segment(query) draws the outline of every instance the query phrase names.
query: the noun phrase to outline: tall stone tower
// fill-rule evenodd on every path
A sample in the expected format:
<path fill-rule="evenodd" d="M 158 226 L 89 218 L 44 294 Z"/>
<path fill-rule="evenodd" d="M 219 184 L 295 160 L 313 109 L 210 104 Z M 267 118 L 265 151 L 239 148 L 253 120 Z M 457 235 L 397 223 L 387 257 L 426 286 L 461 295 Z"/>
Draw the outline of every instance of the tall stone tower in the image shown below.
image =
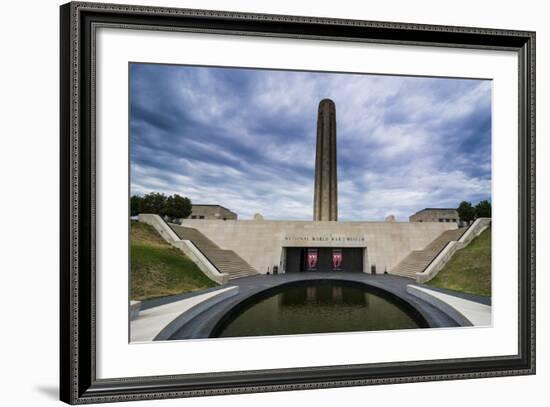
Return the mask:
<path fill-rule="evenodd" d="M 318 112 L 317 131 L 314 196 L 314 221 L 337 221 L 338 214 L 337 207 L 337 171 L 336 138 L 336 117 L 335 105 L 333 101 L 329 99 L 323 99 L 319 105 Z"/>

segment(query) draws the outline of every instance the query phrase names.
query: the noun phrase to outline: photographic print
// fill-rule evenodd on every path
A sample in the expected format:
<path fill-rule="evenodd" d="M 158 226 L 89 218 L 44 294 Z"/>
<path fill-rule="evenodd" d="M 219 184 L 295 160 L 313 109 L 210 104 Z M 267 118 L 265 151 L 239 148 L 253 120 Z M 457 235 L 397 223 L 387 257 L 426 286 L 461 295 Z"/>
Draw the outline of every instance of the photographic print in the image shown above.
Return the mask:
<path fill-rule="evenodd" d="M 129 63 L 129 87 L 130 183 L 129 187 L 130 271 L 129 325 L 131 342 L 414 329 L 491 326 L 491 162 L 492 83 L 490 79 L 405 76 L 360 73 Z"/>

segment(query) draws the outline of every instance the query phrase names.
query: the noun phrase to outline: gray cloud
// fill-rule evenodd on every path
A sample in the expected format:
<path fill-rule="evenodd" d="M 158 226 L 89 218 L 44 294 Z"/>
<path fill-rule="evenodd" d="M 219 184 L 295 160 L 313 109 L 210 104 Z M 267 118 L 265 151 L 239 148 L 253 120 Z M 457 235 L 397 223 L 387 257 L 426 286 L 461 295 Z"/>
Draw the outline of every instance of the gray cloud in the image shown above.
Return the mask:
<path fill-rule="evenodd" d="M 218 203 L 238 212 L 245 219 L 258 212 L 271 219 L 311 219 L 312 212 L 316 117 L 318 102 L 328 96 L 335 101 L 337 110 L 339 196 L 339 215 L 341 220 L 379 220 L 392 213 L 402 220 L 423 207 L 456 207 L 461 200 L 491 199 L 491 81 L 475 80 L 242 69 L 133 64 L 131 68 L 131 192 L 139 194 L 155 191 L 188 196 L 196 203 Z"/>

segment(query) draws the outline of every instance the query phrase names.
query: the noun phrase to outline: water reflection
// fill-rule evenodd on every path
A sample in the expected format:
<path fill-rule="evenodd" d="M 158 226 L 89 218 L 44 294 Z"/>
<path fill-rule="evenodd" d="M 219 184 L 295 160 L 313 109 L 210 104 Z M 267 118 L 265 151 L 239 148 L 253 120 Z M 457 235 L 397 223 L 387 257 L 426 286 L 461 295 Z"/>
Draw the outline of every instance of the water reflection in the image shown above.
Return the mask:
<path fill-rule="evenodd" d="M 219 330 L 219 337 L 253 336 L 316 333 L 404 329 L 419 328 L 420 326 L 415 317 L 396 305 L 388 299 L 370 292 L 359 286 L 349 287 L 337 282 L 329 283 L 313 283 L 306 286 L 285 287 L 269 296 L 243 309 Z"/>
<path fill-rule="evenodd" d="M 289 289 L 280 293 L 281 299 L 281 306 L 294 306 L 308 303 L 327 304 L 335 303 L 353 305 L 367 305 L 368 297 L 364 291 L 356 289 L 346 289 L 342 286 L 320 285 L 318 286 L 308 286 L 303 289 Z"/>

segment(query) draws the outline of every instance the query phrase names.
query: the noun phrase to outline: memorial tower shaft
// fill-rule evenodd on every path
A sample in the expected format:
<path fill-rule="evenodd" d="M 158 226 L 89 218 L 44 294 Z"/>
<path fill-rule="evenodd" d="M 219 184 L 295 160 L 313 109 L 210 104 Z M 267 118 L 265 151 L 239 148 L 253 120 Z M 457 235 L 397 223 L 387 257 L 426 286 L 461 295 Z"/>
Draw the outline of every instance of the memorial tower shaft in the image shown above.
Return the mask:
<path fill-rule="evenodd" d="M 338 221 L 337 198 L 337 158 L 336 135 L 336 114 L 335 105 L 333 101 L 329 99 L 324 99 L 319 103 L 317 128 L 314 198 L 314 221 Z"/>

